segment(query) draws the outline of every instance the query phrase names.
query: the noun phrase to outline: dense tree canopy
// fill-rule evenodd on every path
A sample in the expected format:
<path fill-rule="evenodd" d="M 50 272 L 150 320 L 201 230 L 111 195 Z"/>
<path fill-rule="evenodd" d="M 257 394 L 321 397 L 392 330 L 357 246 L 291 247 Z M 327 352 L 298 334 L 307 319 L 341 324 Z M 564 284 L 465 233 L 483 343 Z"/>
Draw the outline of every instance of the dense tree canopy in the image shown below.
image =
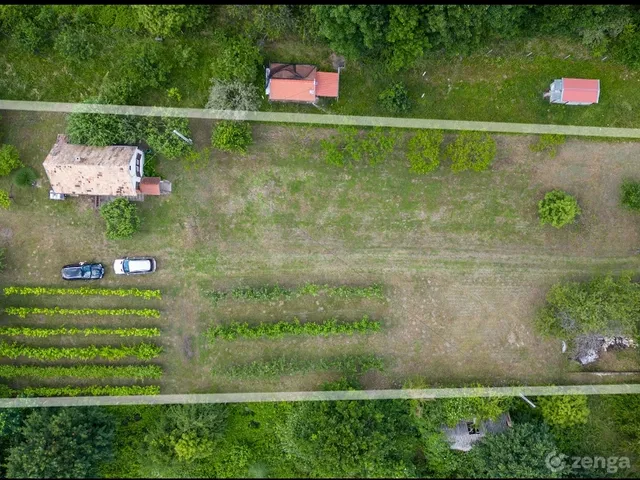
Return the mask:
<path fill-rule="evenodd" d="M 558 396 L 539 397 L 537 401 L 543 417 L 548 424 L 552 426 L 567 427 L 586 423 L 590 412 L 587 403 L 587 397 L 584 395 L 556 395 Z"/>
<path fill-rule="evenodd" d="M 136 12 L 141 25 L 153 35 L 166 36 L 172 36 L 180 34 L 186 30 L 195 28 L 201 25 L 206 21 L 209 10 L 209 5 L 135 5 Z"/>
<path fill-rule="evenodd" d="M 477 443 L 469 453 L 463 468 L 464 472 L 470 478 L 560 478 L 560 473 L 551 471 L 545 464 L 546 457 L 555 451 L 556 447 L 554 439 L 546 425 L 537 423 L 523 423 L 515 425 L 504 433 L 487 435 Z"/>
<path fill-rule="evenodd" d="M 84 478 L 97 476 L 99 464 L 110 459 L 113 453 L 112 446 L 114 431 L 114 419 L 102 409 L 69 408 L 59 409 L 35 409 L 27 417 L 19 431 L 19 440 L 10 449 L 7 461 L 7 478 Z"/>
<path fill-rule="evenodd" d="M 355 401 L 344 401 L 330 402 L 304 402 L 292 412 L 285 425 L 278 433 L 279 438 L 287 455 L 297 460 L 307 475 L 325 477 L 389 477 L 408 476 L 412 475 L 411 452 L 406 443 L 413 433 L 407 402 L 391 401 L 363 402 Z"/>

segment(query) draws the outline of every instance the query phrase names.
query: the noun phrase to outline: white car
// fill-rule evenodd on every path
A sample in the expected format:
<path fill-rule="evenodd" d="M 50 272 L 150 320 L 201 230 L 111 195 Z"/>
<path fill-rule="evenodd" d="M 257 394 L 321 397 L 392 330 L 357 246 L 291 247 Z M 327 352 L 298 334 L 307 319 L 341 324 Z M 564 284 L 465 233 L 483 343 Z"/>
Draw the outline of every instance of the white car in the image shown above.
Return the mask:
<path fill-rule="evenodd" d="M 116 259 L 113 265 L 114 271 L 117 274 L 123 274 L 127 275 L 134 274 L 142 274 L 151 273 L 156 270 L 156 262 L 154 258 L 150 257 L 128 257 L 120 259 Z"/>

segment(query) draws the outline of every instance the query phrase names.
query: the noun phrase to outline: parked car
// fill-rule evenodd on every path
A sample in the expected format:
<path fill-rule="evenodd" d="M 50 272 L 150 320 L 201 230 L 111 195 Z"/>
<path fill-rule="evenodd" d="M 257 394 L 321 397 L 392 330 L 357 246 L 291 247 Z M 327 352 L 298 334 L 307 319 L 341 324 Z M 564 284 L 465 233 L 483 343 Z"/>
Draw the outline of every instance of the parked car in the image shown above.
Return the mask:
<path fill-rule="evenodd" d="M 120 259 L 116 259 L 113 265 L 114 271 L 117 274 L 123 274 L 127 275 L 134 274 L 142 274 L 151 273 L 156 270 L 156 262 L 154 258 L 150 257 L 128 257 Z"/>
<path fill-rule="evenodd" d="M 62 278 L 66 280 L 94 280 L 103 278 L 105 269 L 101 263 L 91 263 L 81 262 L 77 264 L 65 265 L 61 271 Z"/>

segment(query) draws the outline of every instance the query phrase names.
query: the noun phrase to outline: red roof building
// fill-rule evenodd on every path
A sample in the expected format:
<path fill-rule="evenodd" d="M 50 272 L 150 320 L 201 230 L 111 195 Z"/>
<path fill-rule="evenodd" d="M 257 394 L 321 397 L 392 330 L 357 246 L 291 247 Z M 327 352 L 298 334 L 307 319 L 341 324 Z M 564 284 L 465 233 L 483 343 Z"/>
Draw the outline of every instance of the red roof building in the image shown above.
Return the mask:
<path fill-rule="evenodd" d="M 589 105 L 598 103 L 600 94 L 600 81 L 596 79 L 587 79 L 563 78 L 552 82 L 549 92 L 545 92 L 544 98 L 549 98 L 551 103 L 571 105 Z"/>
<path fill-rule="evenodd" d="M 266 70 L 266 93 L 271 101 L 310 103 L 316 103 L 318 97 L 324 97 L 337 98 L 339 87 L 339 72 L 318 72 L 316 66 L 301 64 L 288 64 L 272 63 Z"/>

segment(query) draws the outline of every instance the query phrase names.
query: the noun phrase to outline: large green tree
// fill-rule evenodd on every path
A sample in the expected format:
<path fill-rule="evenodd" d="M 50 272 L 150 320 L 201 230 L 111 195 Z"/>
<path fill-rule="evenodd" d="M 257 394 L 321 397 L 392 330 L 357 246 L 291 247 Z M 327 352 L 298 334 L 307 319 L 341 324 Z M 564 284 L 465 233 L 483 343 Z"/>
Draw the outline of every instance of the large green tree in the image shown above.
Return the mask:
<path fill-rule="evenodd" d="M 190 29 L 196 28 L 203 24 L 207 19 L 210 7 L 207 5 L 134 5 L 137 15 L 137 19 L 142 26 L 153 35 L 166 36 L 176 36 Z"/>
<path fill-rule="evenodd" d="M 543 417 L 548 424 L 552 426 L 565 427 L 571 427 L 577 425 L 586 423 L 590 413 L 587 402 L 587 397 L 584 395 L 555 395 L 553 396 L 545 396 L 537 398 L 537 402 Z"/>
<path fill-rule="evenodd" d="M 165 472 L 161 475 L 176 476 L 189 476 L 194 475 L 201 476 L 206 469 L 206 465 L 212 463 L 214 458 L 222 454 L 217 448 L 227 424 L 228 410 L 224 405 L 214 404 L 198 404 L 194 405 L 173 405 L 162 410 L 156 420 L 150 427 L 144 439 L 141 451 L 147 456 L 147 461 L 143 463 L 141 473 L 148 476 L 158 476 L 158 472 Z M 204 476 L 211 475 L 211 468 L 209 474 Z"/>
<path fill-rule="evenodd" d="M 384 5 L 314 5 L 312 9 L 318 21 L 320 34 L 328 40 L 330 46 L 338 53 L 354 59 L 360 58 L 367 55 L 377 55 L 381 52 L 384 45 L 384 38 L 389 16 L 388 7 Z"/>
<path fill-rule="evenodd" d="M 321 401 L 317 402 L 304 402 L 297 405 L 288 418 L 284 427 L 279 430 L 278 435 L 287 456 L 298 463 L 306 475 L 321 477 L 404 477 L 413 475 L 412 454 L 412 446 L 415 441 L 416 431 L 409 414 L 409 403 L 404 401 Z"/>
<path fill-rule="evenodd" d="M 462 470 L 465 476 L 473 478 L 560 478 L 560 472 L 555 472 L 548 468 L 545 462 L 546 457 L 556 451 L 555 441 L 547 426 L 541 423 L 523 423 L 515 425 L 504 433 L 494 434 L 489 434 L 476 443 L 472 449 L 467 455 L 467 460 L 463 465 Z"/>
<path fill-rule="evenodd" d="M 96 477 L 100 463 L 109 460 L 113 453 L 114 419 L 102 409 L 94 408 L 74 408 L 44 409 L 34 409 L 26 418 L 12 447 L 11 446 L 7 460 L 7 478 L 81 478 Z"/>

